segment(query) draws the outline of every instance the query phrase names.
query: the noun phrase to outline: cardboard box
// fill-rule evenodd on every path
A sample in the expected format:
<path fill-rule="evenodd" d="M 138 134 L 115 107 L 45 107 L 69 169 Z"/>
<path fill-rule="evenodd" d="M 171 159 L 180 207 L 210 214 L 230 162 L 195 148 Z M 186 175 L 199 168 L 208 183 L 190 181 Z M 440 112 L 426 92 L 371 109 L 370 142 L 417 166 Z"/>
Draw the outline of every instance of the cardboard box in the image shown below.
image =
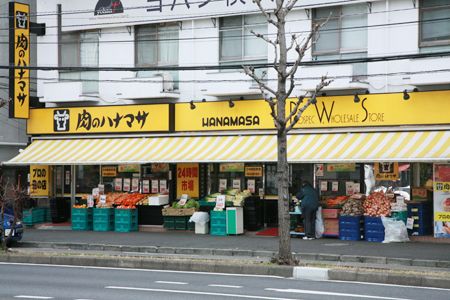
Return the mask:
<path fill-rule="evenodd" d="M 329 234 L 338 235 L 339 233 L 339 219 L 324 219 L 324 234 Z"/>
<path fill-rule="evenodd" d="M 195 208 L 174 208 L 168 207 L 170 208 L 166 208 L 162 209 L 162 215 L 165 216 L 192 216 L 193 214 L 196 210 Z"/>
<path fill-rule="evenodd" d="M 322 209 L 322 217 L 325 219 L 329 219 L 338 218 L 341 210 L 339 209 Z"/>
<path fill-rule="evenodd" d="M 149 205 L 156 206 L 164 205 L 169 203 L 169 196 L 167 195 L 159 195 L 155 196 L 150 196 L 148 197 L 148 201 Z"/>

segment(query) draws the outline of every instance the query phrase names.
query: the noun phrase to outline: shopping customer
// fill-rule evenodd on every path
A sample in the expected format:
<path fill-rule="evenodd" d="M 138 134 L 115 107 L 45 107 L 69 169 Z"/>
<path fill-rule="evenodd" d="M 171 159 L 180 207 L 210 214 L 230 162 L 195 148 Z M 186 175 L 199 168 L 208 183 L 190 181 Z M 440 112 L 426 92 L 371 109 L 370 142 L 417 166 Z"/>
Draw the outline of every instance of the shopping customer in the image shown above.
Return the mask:
<path fill-rule="evenodd" d="M 305 235 L 302 239 L 309 240 L 315 239 L 315 231 L 316 213 L 319 206 L 319 199 L 317 191 L 313 187 L 309 182 L 303 181 L 300 189 L 296 196 L 297 198 L 301 200 L 301 210 L 303 218 L 304 223 Z"/>

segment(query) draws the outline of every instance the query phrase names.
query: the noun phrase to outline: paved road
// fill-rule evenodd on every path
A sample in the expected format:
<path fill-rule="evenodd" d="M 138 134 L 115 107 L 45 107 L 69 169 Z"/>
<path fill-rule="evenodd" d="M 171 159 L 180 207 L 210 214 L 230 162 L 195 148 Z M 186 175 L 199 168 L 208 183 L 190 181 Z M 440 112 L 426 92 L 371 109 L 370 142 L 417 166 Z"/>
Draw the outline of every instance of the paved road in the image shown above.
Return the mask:
<path fill-rule="evenodd" d="M 2 276 L 0 283 L 0 299 L 88 299 L 95 300 L 106 299 L 110 300 L 137 299 L 206 299 L 238 299 L 283 300 L 303 299 L 307 300 L 328 299 L 384 299 L 388 300 L 419 299 L 448 299 L 450 289 L 438 289 L 340 282 L 304 281 L 266 276 L 246 276 L 235 274 L 202 273 L 110 268 L 98 268 L 0 263 L 0 272 Z"/>
<path fill-rule="evenodd" d="M 152 232 L 132 232 L 126 233 L 61 230 L 48 230 L 26 229 L 23 240 L 25 242 L 35 241 L 40 242 L 79 243 L 137 246 L 181 247 L 186 248 L 205 248 L 228 249 L 257 250 L 278 251 L 278 237 L 262 237 L 251 234 L 240 236 L 225 236 L 197 235 L 192 232 L 184 231 Z M 318 253 L 348 255 L 393 257 L 400 258 L 450 261 L 450 244 L 427 243 L 421 242 L 395 243 L 386 244 L 361 241 L 341 241 L 335 238 L 326 238 L 310 241 L 304 241 L 297 238 L 292 238 L 292 251 L 300 253 Z"/>

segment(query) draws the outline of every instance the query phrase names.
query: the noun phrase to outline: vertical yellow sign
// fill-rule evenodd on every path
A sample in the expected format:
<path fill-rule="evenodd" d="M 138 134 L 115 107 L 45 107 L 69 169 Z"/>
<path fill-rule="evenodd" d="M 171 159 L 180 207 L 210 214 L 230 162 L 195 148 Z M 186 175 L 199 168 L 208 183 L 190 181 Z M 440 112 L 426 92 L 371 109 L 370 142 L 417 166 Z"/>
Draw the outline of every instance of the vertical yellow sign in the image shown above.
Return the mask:
<path fill-rule="evenodd" d="M 187 194 L 191 198 L 199 198 L 199 164 L 191 163 L 187 164 L 177 164 L 177 198 L 180 198 L 182 194 Z"/>
<path fill-rule="evenodd" d="M 23 67 L 30 66 L 30 12 L 29 5 L 15 2 L 10 2 L 9 6 L 10 16 L 10 65 L 15 66 L 10 71 L 10 97 L 9 114 L 10 118 L 14 118 L 29 119 L 30 90 L 30 70 Z"/>
<path fill-rule="evenodd" d="M 49 166 L 39 165 L 30 165 L 30 196 L 50 196 L 50 170 Z"/>

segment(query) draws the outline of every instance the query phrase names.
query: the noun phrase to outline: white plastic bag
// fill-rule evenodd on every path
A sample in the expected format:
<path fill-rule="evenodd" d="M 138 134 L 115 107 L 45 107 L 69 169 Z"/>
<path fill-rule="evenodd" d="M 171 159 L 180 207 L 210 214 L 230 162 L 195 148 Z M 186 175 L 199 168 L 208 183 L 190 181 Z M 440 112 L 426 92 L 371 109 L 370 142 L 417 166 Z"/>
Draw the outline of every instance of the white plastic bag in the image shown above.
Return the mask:
<path fill-rule="evenodd" d="M 315 234 L 316 238 L 321 238 L 324 232 L 324 226 L 322 216 L 322 209 L 323 208 L 319 207 L 316 213 L 315 230 Z"/>
<path fill-rule="evenodd" d="M 200 223 L 198 224 L 205 225 L 208 221 L 209 223 L 209 214 L 206 212 L 194 212 L 194 213 L 189 220 L 189 222 Z"/>
<path fill-rule="evenodd" d="M 405 224 L 403 221 L 399 221 L 389 218 L 385 217 L 381 217 L 382 222 L 385 229 L 385 237 L 383 243 L 396 242 L 405 242 L 409 241 L 407 229 Z"/>

